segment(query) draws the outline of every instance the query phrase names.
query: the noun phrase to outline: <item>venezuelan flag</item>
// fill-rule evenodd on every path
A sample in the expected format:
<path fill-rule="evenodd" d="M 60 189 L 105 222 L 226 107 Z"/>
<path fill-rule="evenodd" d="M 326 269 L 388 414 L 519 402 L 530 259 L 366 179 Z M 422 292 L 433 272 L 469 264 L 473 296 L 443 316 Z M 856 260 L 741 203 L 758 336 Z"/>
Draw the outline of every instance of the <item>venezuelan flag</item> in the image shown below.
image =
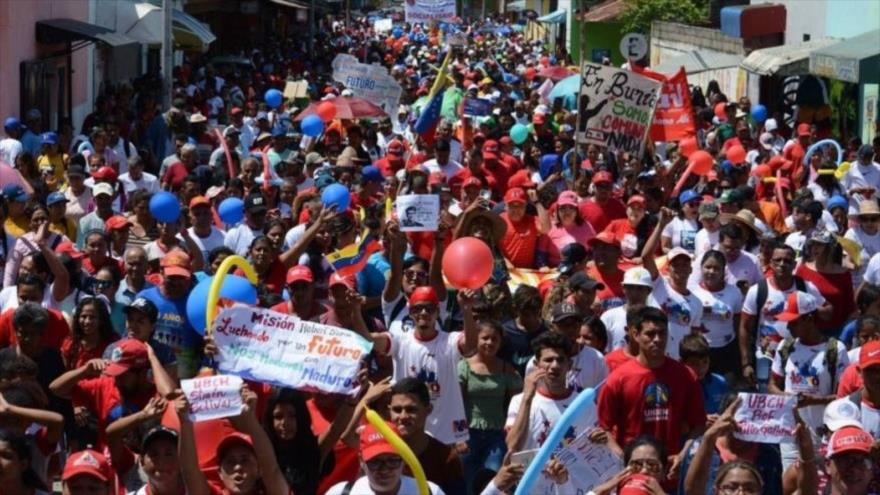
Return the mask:
<path fill-rule="evenodd" d="M 325 256 L 328 262 L 339 275 L 344 277 L 353 276 L 360 272 L 364 267 L 370 257 L 375 253 L 381 251 L 381 246 L 375 236 L 365 232 L 360 241 L 353 243 Z"/>
<path fill-rule="evenodd" d="M 448 68 L 451 58 L 451 49 L 446 54 L 428 96 L 428 103 L 421 113 L 413 127 L 413 130 L 429 143 L 433 142 L 436 129 L 441 119 L 442 104 L 447 83 L 447 78 Z"/>

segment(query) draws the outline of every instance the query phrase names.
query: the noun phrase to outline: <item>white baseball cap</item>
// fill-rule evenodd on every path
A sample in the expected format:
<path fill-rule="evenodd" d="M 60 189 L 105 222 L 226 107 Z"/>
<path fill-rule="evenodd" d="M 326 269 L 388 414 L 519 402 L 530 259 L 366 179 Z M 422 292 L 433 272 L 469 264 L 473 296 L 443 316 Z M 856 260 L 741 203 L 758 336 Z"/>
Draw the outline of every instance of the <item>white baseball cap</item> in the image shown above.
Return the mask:
<path fill-rule="evenodd" d="M 833 432 L 848 426 L 863 428 L 860 418 L 860 407 L 847 397 L 844 397 L 831 402 L 826 406 L 823 417 L 823 422 L 827 428 Z"/>
<path fill-rule="evenodd" d="M 764 125 L 765 131 L 770 132 L 778 129 L 778 125 L 775 119 L 771 118 L 770 118 L 765 121 Z"/>
<path fill-rule="evenodd" d="M 809 293 L 800 291 L 795 291 L 787 296 L 786 302 L 782 313 L 775 316 L 778 321 L 789 322 L 793 321 L 805 315 L 808 315 L 818 310 L 820 305 L 817 299 Z"/>
<path fill-rule="evenodd" d="M 670 261 L 679 256 L 685 256 L 692 260 L 694 258 L 693 254 L 686 250 L 680 247 L 676 247 L 671 250 L 667 253 L 667 260 Z"/>
<path fill-rule="evenodd" d="M 626 271 L 624 275 L 622 285 L 642 286 L 651 288 L 653 287 L 653 283 L 651 275 L 649 271 L 643 267 L 633 267 Z"/>

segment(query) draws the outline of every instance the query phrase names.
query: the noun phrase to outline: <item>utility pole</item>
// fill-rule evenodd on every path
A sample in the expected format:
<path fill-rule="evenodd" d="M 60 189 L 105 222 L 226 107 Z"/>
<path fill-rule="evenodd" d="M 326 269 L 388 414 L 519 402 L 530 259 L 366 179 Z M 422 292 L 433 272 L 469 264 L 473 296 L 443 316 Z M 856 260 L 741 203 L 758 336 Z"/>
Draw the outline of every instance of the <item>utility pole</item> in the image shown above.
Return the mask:
<path fill-rule="evenodd" d="M 162 52 L 163 94 L 164 109 L 170 108 L 172 99 L 172 91 L 173 77 L 172 73 L 173 65 L 173 34 L 172 30 L 173 0 L 163 0 L 163 10 L 164 32 Z"/>
<path fill-rule="evenodd" d="M 314 53 L 314 38 L 316 33 L 315 28 L 316 18 L 315 14 L 316 4 L 316 0 L 311 0 L 308 15 L 308 21 L 309 25 L 308 34 L 308 39 L 307 44 L 309 53 Z"/>

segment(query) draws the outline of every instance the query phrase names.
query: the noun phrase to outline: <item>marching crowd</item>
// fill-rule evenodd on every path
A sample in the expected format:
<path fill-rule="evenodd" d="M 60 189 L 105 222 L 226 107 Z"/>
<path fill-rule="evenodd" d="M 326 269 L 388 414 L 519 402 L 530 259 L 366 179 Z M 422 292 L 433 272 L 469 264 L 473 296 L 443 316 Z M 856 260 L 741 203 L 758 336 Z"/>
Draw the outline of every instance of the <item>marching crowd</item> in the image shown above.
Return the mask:
<path fill-rule="evenodd" d="M 543 466 L 542 483 L 558 494 L 803 494 L 864 495 L 880 491 L 880 247 L 880 139 L 810 149 L 831 133 L 830 121 L 799 122 L 770 101 L 771 115 L 756 119 L 749 99 L 722 94 L 716 84 L 693 90 L 695 134 L 689 141 L 650 143 L 642 155 L 576 145 L 577 110 L 538 91 L 551 72 L 572 62 L 503 24 L 462 25 L 468 44 L 450 49 L 438 27 L 404 26 L 382 34 L 362 19 L 347 25 L 328 21 L 309 52 L 302 36 L 241 48 L 253 67 L 215 67 L 194 56 L 175 69 L 172 105 L 162 109 L 156 80 L 146 76 L 130 84 L 108 85 L 80 128 L 43 129 L 39 109 L 5 119 L 0 158 L 19 173 L 2 188 L 0 326 L 0 494 L 43 495 L 59 485 L 65 495 L 416 494 L 416 480 L 397 449 L 363 417 L 367 407 L 379 412 L 419 459 L 433 494 L 513 494 L 529 462 L 525 453 L 540 448 L 565 410 L 581 393 L 598 387 L 597 403 L 565 432 L 565 444 L 584 434 L 620 457 L 622 468 L 597 486 L 584 487 L 558 458 Z M 374 344 L 353 395 L 320 394 L 246 381 L 243 413 L 228 420 L 192 422 L 180 381 L 209 371 L 218 346 L 195 330 L 186 313 L 189 292 L 232 254 L 248 258 L 258 276 L 258 306 L 359 333 Z M 273 108 L 263 101 L 267 90 L 305 79 L 311 102 L 340 102 L 353 92 L 331 78 L 331 60 L 341 52 L 387 68 L 403 89 L 399 106 L 384 118 L 328 120 L 320 136 L 304 135 L 297 116 L 310 101 L 292 98 Z M 737 437 L 738 391 L 796 396 L 794 435 L 778 444 L 747 442 Z M 492 276 L 480 290 L 450 290 L 441 267 L 446 246 L 462 237 L 476 237 L 492 249 Z M 392 207 L 396 197 L 411 194 L 439 195 L 438 230 L 408 233 Z M 325 257 L 370 235 L 382 242 L 356 276 L 339 276 Z M 414 129 L 437 77 L 446 78 L 439 122 L 426 133 Z M 183 211 L 176 222 L 155 219 L 150 199 L 162 190 L 176 194 Z M 349 188 L 352 206 L 344 211 L 322 206 L 322 191 L 336 183 Z M 698 147 L 712 156 L 711 170 L 680 181 Z M 230 225 L 218 207 L 229 197 L 243 200 L 244 219 Z M 491 102 L 489 115 L 463 116 L 462 102 L 476 98 Z M 529 135 L 511 137 L 514 125 L 526 126 Z M 449 50 L 448 73 L 438 69 Z"/>

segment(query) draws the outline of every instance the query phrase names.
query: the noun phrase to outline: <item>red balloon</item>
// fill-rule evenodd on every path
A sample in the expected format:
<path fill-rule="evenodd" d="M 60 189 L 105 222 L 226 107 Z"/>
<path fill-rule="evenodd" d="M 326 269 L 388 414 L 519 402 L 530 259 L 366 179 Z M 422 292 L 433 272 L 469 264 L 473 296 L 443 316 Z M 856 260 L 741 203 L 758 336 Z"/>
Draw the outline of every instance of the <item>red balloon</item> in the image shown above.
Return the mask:
<path fill-rule="evenodd" d="M 683 156 L 688 157 L 694 152 L 698 150 L 699 148 L 696 137 L 689 137 L 682 139 L 679 143 L 679 147 L 680 151 Z"/>
<path fill-rule="evenodd" d="M 711 171 L 715 164 L 714 159 L 711 154 L 702 150 L 698 150 L 689 157 L 689 166 L 693 174 L 700 175 L 704 175 Z"/>
<path fill-rule="evenodd" d="M 717 118 L 721 121 L 727 121 L 727 116 L 725 108 L 726 104 L 722 102 L 715 105 L 714 109 L 714 113 Z"/>
<path fill-rule="evenodd" d="M 745 163 L 746 159 L 746 152 L 742 146 L 734 145 L 728 149 L 726 155 L 727 159 L 729 160 L 734 164 L 740 164 Z"/>
<path fill-rule="evenodd" d="M 476 237 L 463 237 L 452 242 L 445 251 L 442 260 L 442 267 L 444 275 L 451 285 L 457 289 L 481 289 L 491 277 L 494 267 L 494 258 L 491 250 L 486 243 Z"/>
<path fill-rule="evenodd" d="M 328 101 L 324 101 L 317 106 L 316 111 L 317 115 L 321 118 L 322 121 L 326 123 L 332 121 L 336 114 L 336 108 L 334 104 Z"/>

